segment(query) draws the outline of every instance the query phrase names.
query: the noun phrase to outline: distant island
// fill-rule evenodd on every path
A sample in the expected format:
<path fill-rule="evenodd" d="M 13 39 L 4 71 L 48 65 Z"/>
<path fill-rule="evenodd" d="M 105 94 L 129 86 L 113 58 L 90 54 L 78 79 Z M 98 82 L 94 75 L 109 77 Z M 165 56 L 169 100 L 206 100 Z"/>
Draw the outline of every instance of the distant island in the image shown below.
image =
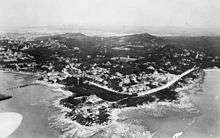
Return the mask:
<path fill-rule="evenodd" d="M 130 35 L 105 37 L 97 36 L 89 36 L 79 33 L 70 33 L 38 36 L 27 34 L 21 37 L 17 34 L 10 34 L 10 33 L 1 37 L 0 44 L 0 68 L 3 70 L 21 72 L 35 73 L 38 77 L 38 82 L 46 82 L 52 84 L 60 84 L 64 90 L 72 91 L 73 95 L 64 99 L 60 99 L 60 104 L 73 110 L 65 116 L 71 116 L 72 120 L 76 120 L 80 125 L 91 126 L 95 124 L 100 124 L 107 123 L 111 120 L 108 113 L 111 108 L 121 108 L 156 101 L 176 101 L 180 98 L 177 89 L 194 83 L 200 79 L 202 73 L 202 69 L 215 68 L 220 68 L 220 60 L 216 43 L 219 43 L 219 37 L 158 37 L 146 33 Z M 142 97 L 133 97 L 139 93 L 153 89 L 164 85 L 186 71 L 195 67 L 198 69 L 183 77 L 183 78 L 174 85 L 157 93 L 150 94 Z"/>

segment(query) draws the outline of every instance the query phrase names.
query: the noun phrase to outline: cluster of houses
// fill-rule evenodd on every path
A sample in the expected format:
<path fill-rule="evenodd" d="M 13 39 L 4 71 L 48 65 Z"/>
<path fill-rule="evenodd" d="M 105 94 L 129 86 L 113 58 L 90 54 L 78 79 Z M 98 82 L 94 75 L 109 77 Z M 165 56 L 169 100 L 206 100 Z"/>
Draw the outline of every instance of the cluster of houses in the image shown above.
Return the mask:
<path fill-rule="evenodd" d="M 110 69 L 105 68 L 96 66 L 94 66 L 89 69 L 85 71 L 82 71 L 76 67 L 72 65 L 73 66 L 68 65 L 66 70 L 64 68 L 64 72 L 70 76 L 75 77 L 82 77 L 88 82 L 97 86 L 99 86 L 106 89 L 123 93 L 139 93 L 137 92 L 148 90 L 162 85 L 173 79 L 176 75 L 165 73 L 159 73 L 155 70 L 152 74 L 147 74 L 143 72 L 138 75 L 134 74 L 125 75 L 119 72 L 117 72 L 114 74 L 110 74 Z M 58 76 L 57 74 L 54 76 Z"/>

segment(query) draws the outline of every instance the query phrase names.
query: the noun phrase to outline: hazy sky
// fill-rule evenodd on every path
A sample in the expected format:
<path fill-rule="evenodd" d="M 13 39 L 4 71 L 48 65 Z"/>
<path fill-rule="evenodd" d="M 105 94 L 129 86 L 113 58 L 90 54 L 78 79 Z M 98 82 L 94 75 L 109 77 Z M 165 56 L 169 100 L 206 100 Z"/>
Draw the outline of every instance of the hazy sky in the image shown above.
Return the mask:
<path fill-rule="evenodd" d="M 192 27 L 198 27 L 202 28 L 207 27 L 220 28 L 220 0 L 0 0 L 0 26 L 33 26 L 46 25 L 77 24 L 88 25 L 116 25 L 155 26 L 153 27 L 162 26 Z"/>

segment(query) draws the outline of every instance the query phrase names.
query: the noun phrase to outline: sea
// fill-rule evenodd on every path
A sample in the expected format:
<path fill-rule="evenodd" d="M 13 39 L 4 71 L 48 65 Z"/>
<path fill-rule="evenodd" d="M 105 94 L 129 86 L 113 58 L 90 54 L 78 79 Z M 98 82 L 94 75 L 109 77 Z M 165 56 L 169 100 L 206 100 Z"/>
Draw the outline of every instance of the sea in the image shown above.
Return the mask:
<path fill-rule="evenodd" d="M 86 137 L 97 138 L 106 137 L 113 138 L 128 137 L 145 138 L 149 137 L 158 138 L 216 138 L 220 137 L 220 76 L 220 70 L 206 70 L 205 73 L 204 80 L 199 84 L 194 87 L 186 89 L 181 92 L 183 97 L 180 103 L 170 102 L 155 102 L 148 104 L 139 105 L 136 107 L 127 107 L 120 109 L 116 109 L 111 112 L 112 120 L 113 120 L 110 124 L 102 126 L 98 125 L 93 127 L 94 128 L 82 126 L 64 115 L 71 110 L 59 104 L 59 100 L 68 96 L 59 90 L 42 85 L 32 85 L 20 88 L 15 87 L 33 83 L 37 78 L 33 75 L 29 74 L 13 73 L 0 71 L 0 93 L 8 94 L 13 96 L 10 100 L 0 101 L 0 112 L 17 112 L 23 116 L 23 120 L 17 130 L 8 137 L 11 138 L 57 138 Z"/>

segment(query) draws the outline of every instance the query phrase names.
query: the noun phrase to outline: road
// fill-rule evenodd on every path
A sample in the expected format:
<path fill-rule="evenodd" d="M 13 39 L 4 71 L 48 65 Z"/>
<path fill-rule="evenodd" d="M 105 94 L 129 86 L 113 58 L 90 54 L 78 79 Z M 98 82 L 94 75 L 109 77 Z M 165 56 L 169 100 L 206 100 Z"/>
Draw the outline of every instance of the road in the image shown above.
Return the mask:
<path fill-rule="evenodd" d="M 164 89 L 168 88 L 174 84 L 178 81 L 183 77 L 195 70 L 197 68 L 194 68 L 190 69 L 186 71 L 180 75 L 179 75 L 174 79 L 166 84 L 162 86 L 158 87 L 157 88 L 142 92 L 138 93 L 138 96 L 142 96 L 154 93 L 158 91 L 160 91 Z"/>

